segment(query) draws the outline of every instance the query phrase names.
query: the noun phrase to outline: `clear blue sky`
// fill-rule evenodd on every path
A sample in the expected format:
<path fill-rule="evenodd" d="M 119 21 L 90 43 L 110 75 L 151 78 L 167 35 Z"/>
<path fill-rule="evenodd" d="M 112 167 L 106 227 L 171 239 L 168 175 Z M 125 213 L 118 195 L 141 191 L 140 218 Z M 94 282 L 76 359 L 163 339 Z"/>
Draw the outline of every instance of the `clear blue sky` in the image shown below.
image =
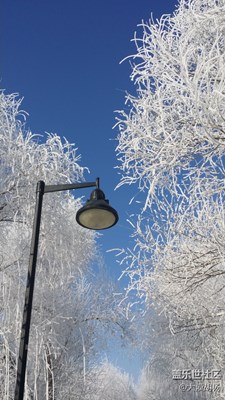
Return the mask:
<path fill-rule="evenodd" d="M 6 0 L 0 1 L 0 40 L 1 56 L 0 71 L 1 87 L 7 93 L 18 92 L 24 99 L 22 108 L 29 113 L 28 125 L 33 133 L 53 132 L 65 137 L 76 144 L 82 157 L 81 164 L 90 168 L 90 174 L 86 174 L 86 181 L 92 181 L 99 175 L 101 186 L 112 204 L 118 211 L 120 218 L 118 225 L 104 233 L 99 242 L 102 247 L 109 270 L 117 278 L 120 274 L 121 268 L 115 262 L 112 254 L 105 251 L 110 248 L 126 247 L 129 243 L 130 228 L 125 219 L 135 210 L 128 203 L 137 190 L 124 188 L 113 191 L 120 179 L 115 167 L 117 163 L 115 151 L 116 141 L 117 130 L 111 130 L 115 122 L 115 110 L 124 109 L 125 91 L 135 92 L 129 77 L 131 71 L 129 61 L 119 64 L 124 57 L 135 53 L 135 47 L 131 40 L 141 20 L 147 21 L 152 13 L 155 18 L 163 14 L 173 12 L 178 1 L 172 0 Z M 88 188 L 83 194 L 89 196 Z"/>

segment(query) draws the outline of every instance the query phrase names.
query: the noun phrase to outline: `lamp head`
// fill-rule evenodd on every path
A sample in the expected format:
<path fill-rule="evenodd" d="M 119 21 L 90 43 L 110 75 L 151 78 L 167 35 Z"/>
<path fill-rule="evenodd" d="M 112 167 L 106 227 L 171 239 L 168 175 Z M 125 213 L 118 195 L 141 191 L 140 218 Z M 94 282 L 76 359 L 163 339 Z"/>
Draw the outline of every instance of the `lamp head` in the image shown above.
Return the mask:
<path fill-rule="evenodd" d="M 116 210 L 109 205 L 109 201 L 105 199 L 104 192 L 98 188 L 92 191 L 90 198 L 82 208 L 77 211 L 76 217 L 76 221 L 82 226 L 89 229 L 100 230 L 109 228 L 115 225 L 119 218 Z"/>

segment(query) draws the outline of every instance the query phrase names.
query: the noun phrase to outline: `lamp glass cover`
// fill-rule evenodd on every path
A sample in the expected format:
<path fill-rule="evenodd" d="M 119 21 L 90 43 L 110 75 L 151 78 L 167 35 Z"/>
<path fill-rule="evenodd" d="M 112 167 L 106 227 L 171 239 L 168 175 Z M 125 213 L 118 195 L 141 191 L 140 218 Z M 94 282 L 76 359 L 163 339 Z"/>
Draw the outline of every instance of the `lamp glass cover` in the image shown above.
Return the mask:
<path fill-rule="evenodd" d="M 117 219 L 114 213 L 110 210 L 103 209 L 99 208 L 91 208 L 89 209 L 85 209 L 81 212 L 79 214 L 78 220 L 79 224 L 87 228 L 92 229 L 98 230 L 110 228 L 112 226 L 117 222 Z"/>

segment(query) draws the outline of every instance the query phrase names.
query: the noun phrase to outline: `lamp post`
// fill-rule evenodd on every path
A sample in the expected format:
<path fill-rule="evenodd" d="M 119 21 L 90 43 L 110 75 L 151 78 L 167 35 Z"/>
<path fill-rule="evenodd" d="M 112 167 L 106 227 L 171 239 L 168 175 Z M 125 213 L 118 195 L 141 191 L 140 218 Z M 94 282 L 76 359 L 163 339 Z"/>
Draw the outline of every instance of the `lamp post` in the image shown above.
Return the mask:
<path fill-rule="evenodd" d="M 56 185 L 47 185 L 42 181 L 37 182 L 36 197 L 36 202 L 32 236 L 29 261 L 24 307 L 18 360 L 17 369 L 16 386 L 14 400 L 23 400 L 27 358 L 31 317 L 33 296 L 37 258 L 42 208 L 43 197 L 45 193 L 78 189 L 90 187 L 97 187 L 91 194 L 90 200 L 77 212 L 76 221 L 85 228 L 98 230 L 110 228 L 118 222 L 118 215 L 116 210 L 111 207 L 103 192 L 99 187 L 99 178 L 97 178 L 95 182 L 79 183 Z"/>

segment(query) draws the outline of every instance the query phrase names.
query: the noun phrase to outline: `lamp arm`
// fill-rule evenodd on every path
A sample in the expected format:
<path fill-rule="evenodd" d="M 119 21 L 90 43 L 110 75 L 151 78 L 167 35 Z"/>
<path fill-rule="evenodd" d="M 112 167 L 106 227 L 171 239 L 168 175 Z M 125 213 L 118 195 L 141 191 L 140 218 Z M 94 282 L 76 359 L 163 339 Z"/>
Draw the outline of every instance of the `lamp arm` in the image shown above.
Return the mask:
<path fill-rule="evenodd" d="M 75 183 L 69 184 L 50 185 L 45 185 L 44 193 L 60 191 L 72 190 L 76 189 L 92 187 L 96 186 L 98 189 L 99 185 L 99 178 L 96 178 L 96 181 L 94 182 Z"/>

